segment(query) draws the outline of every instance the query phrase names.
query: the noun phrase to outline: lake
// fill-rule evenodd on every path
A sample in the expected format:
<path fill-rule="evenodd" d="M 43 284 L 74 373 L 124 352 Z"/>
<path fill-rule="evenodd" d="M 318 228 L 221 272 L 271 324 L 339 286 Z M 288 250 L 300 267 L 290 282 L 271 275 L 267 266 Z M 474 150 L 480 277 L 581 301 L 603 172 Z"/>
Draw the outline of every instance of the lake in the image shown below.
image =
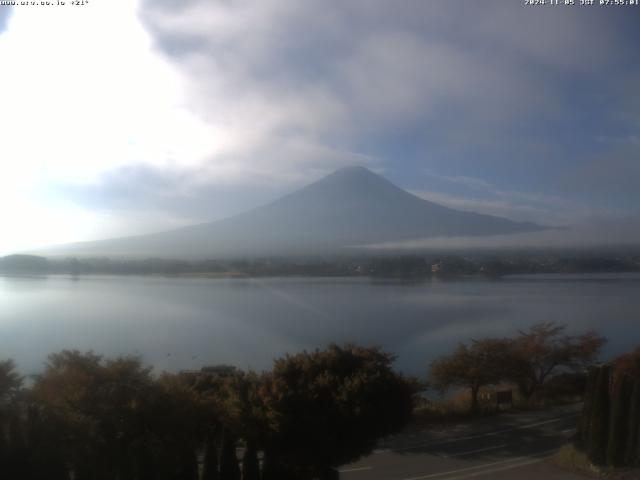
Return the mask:
<path fill-rule="evenodd" d="M 568 331 L 578 333 L 593 328 L 610 339 L 603 356 L 618 354 L 640 344 L 640 274 L 555 275 L 511 276 L 496 280 L 473 277 L 453 280 L 434 279 L 419 283 L 373 280 L 365 278 L 273 278 L 238 279 L 113 276 L 0 276 L 0 359 L 13 358 L 24 374 L 39 372 L 48 353 L 67 348 L 90 350 L 107 355 L 137 355 L 160 370 L 194 369 L 206 365 L 225 363 L 258 370 L 269 368 L 272 359 L 285 353 L 325 346 L 330 342 L 355 342 L 365 345 L 379 345 L 397 355 L 396 367 L 407 373 L 424 376 L 430 361 L 470 338 L 512 335 L 536 322 L 553 321 L 568 325 Z"/>

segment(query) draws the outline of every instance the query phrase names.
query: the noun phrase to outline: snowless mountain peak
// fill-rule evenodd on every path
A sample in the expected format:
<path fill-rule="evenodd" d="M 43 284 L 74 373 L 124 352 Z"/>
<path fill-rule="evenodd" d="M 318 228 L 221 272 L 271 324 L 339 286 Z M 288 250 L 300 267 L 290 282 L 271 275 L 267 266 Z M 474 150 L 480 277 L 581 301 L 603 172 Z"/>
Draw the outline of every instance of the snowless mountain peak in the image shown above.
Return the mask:
<path fill-rule="evenodd" d="M 221 220 L 155 234 L 83 243 L 56 247 L 52 253 L 69 255 L 150 256 L 177 258 L 191 256 L 209 257 L 304 254 L 338 252 L 345 248 L 385 242 L 394 242 L 439 237 L 461 236 L 474 237 L 539 231 L 544 228 L 530 223 L 516 222 L 500 217 L 456 210 L 422 199 L 400 188 L 381 176 L 362 166 L 353 166 L 339 169 L 319 180 L 261 207 Z"/>

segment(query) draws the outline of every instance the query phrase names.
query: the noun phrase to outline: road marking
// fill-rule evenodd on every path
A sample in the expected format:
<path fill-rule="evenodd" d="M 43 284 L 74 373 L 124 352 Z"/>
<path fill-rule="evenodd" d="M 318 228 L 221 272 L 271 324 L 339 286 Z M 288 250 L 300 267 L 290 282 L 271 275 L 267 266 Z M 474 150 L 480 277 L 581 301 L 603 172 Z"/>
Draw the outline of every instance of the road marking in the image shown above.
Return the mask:
<path fill-rule="evenodd" d="M 545 458 L 539 458 L 516 464 L 510 465 L 503 467 L 473 473 L 466 475 L 454 477 L 449 477 L 445 480 L 458 480 L 486 475 L 499 472 L 522 467 L 534 464 L 539 463 L 545 460 Z"/>
<path fill-rule="evenodd" d="M 449 475 L 457 473 L 465 472 L 503 464 L 508 463 L 524 460 L 529 457 L 514 457 L 516 458 L 491 463 L 463 468 L 454 470 L 436 473 L 426 475 L 417 477 L 413 477 L 402 480 L 421 480 Z"/>
<path fill-rule="evenodd" d="M 500 430 L 481 434 L 462 437 L 456 439 L 432 441 L 420 444 L 417 444 L 409 446 L 386 449 L 378 449 L 373 451 L 373 454 L 379 454 L 404 451 L 433 446 L 444 445 L 457 442 L 499 435 L 501 434 L 524 429 L 528 429 L 573 418 L 580 416 L 578 413 L 557 418 L 520 426 Z"/>
<path fill-rule="evenodd" d="M 567 433 L 572 432 L 576 430 L 575 428 L 569 428 L 571 429 L 566 429 L 561 432 L 562 433 Z"/>
<path fill-rule="evenodd" d="M 357 467 L 345 469 L 341 469 L 337 472 L 344 473 L 360 471 L 370 470 L 373 468 L 369 466 L 364 466 L 366 467 Z"/>
<path fill-rule="evenodd" d="M 446 454 L 440 455 L 444 458 L 448 458 L 461 456 L 470 455 L 476 453 L 485 452 L 509 446 L 506 444 L 500 444 L 502 445 L 497 445 L 495 446 L 478 449 L 470 451 L 463 452 L 450 454 Z"/>
<path fill-rule="evenodd" d="M 466 476 L 460 477 L 461 476 L 448 478 L 447 480 L 453 480 L 461 478 L 465 478 L 482 475 L 494 471 L 505 470 L 539 462 L 544 460 L 546 456 L 557 451 L 556 449 L 542 452 L 529 456 L 523 456 L 501 461 L 453 470 L 425 475 L 423 476 L 407 478 L 402 480 L 423 480 L 431 478 L 442 477 L 448 475 L 476 470 L 485 469 L 489 467 L 511 463 L 520 462 L 520 463 L 503 467 L 499 469 L 487 470 L 480 472 L 474 472 Z M 533 458 L 535 457 L 543 457 L 541 458 Z"/>

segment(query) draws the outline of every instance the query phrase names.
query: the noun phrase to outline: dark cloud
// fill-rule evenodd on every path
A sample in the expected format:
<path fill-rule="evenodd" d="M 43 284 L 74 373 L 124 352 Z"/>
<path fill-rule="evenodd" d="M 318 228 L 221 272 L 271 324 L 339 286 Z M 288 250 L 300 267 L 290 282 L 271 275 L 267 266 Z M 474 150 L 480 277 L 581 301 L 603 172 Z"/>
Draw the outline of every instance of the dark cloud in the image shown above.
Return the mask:
<path fill-rule="evenodd" d="M 189 9 L 180 4 L 167 13 L 167 4 L 146 0 L 142 16 L 160 47 L 170 56 L 178 56 L 182 66 L 211 87 L 200 92 L 219 101 L 216 86 L 238 98 L 269 99 L 273 108 L 304 101 L 314 93 L 323 92 L 325 102 L 333 102 L 344 110 L 340 122 L 309 109 L 306 117 L 320 117 L 312 125 L 322 128 L 322 135 L 341 138 L 345 131 L 366 143 L 366 134 L 388 132 L 389 127 L 406 128 L 417 122 L 424 122 L 424 130 L 438 135 L 463 130 L 468 144 L 478 147 L 488 135 L 494 144 L 498 135 L 518 134 L 517 128 L 538 118 L 541 122 L 570 108 L 562 92 L 581 75 L 603 72 L 634 50 L 629 44 L 619 42 L 615 30 L 622 17 L 596 8 L 527 9 L 512 2 L 405 2 L 400 6 L 383 1 L 332 2 L 289 2 L 266 0 L 260 3 L 191 1 Z M 198 55 L 197 68 L 183 58 Z M 294 114 L 288 120 L 292 126 L 303 122 Z M 203 109 L 216 109 L 213 103 Z M 453 137 L 459 146 L 461 138 Z"/>
<path fill-rule="evenodd" d="M 638 212 L 636 151 L 598 139 L 634 137 L 640 127 L 637 81 L 640 75 L 639 35 L 628 8 L 580 7 L 532 8 L 511 0 L 430 2 L 411 0 L 397 4 L 385 0 L 305 1 L 264 0 L 258 2 L 191 0 L 187 2 L 144 0 L 139 14 L 158 47 L 188 78 L 193 110 L 237 141 L 231 150 L 208 158 L 209 166 L 224 164 L 279 186 L 297 184 L 348 163 L 362 163 L 379 167 L 393 180 L 406 187 L 458 202 L 484 202 L 484 207 L 532 216 L 546 215 L 553 224 L 569 215 L 609 209 Z M 451 178 L 483 180 L 487 185 L 466 185 Z M 425 168 L 436 176 L 421 175 Z"/>
<path fill-rule="evenodd" d="M 574 170 L 567 173 L 561 180 L 563 188 L 567 193 L 576 195 L 612 209 L 625 210 L 635 210 L 640 203 L 640 137 L 632 137 L 625 140 L 620 144 L 616 142 L 605 152 L 582 163 Z"/>

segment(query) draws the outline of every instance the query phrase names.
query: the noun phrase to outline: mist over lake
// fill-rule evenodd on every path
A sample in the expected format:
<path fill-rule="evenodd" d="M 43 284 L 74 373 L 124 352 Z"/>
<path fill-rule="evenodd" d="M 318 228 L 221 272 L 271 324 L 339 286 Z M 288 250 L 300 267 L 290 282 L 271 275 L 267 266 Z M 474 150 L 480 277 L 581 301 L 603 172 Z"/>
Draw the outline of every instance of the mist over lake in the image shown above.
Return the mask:
<path fill-rule="evenodd" d="M 424 376 L 428 363 L 437 355 L 448 352 L 456 343 L 473 337 L 511 335 L 535 322 L 554 321 L 568 325 L 570 333 L 594 328 L 610 340 L 603 353 L 604 358 L 631 349 L 640 337 L 640 274 L 536 275 L 506 277 L 500 280 L 472 278 L 409 283 L 352 278 L 296 278 L 236 279 L 92 276 L 82 277 L 52 276 L 0 276 L 0 356 L 14 358 L 24 373 L 39 372 L 47 354 L 66 348 L 91 350 L 106 355 L 140 355 L 145 363 L 160 369 L 174 370 L 198 368 L 210 364 L 227 363 L 258 370 L 270 367 L 272 359 L 285 353 L 325 346 L 329 342 L 355 342 L 365 345 L 378 345 L 398 355 L 396 366 L 404 372 Z"/>

